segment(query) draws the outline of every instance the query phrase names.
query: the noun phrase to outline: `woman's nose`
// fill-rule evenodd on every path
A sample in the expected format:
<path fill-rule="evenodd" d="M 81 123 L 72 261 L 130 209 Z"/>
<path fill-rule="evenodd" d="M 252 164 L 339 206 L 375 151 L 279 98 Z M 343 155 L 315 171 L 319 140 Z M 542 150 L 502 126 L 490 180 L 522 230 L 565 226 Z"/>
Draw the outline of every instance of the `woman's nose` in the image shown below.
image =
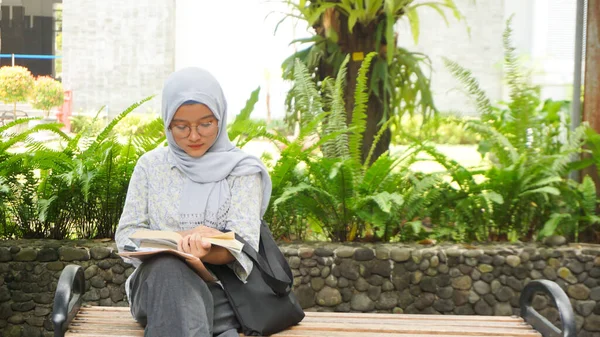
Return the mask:
<path fill-rule="evenodd" d="M 197 140 L 201 138 L 201 136 L 198 132 L 196 127 L 192 127 L 190 133 L 189 137 L 187 137 L 191 140 Z"/>

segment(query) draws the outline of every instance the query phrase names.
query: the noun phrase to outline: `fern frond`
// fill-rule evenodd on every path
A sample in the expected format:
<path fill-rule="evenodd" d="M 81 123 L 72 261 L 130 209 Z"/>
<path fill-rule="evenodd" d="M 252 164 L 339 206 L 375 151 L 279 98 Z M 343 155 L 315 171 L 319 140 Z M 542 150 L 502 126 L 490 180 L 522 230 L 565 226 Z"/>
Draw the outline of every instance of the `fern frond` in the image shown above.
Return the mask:
<path fill-rule="evenodd" d="M 326 135 L 347 129 L 346 116 L 344 97 L 345 80 L 347 75 L 347 65 L 349 61 L 349 56 L 347 56 L 340 67 L 335 81 L 335 85 L 331 89 L 331 82 L 327 81 L 325 82 L 331 95 L 331 113 L 327 121 L 326 129 L 324 130 Z M 346 158 L 349 156 L 348 145 L 348 135 L 343 131 L 339 136 L 332 140 L 323 144 L 323 152 L 326 156 L 331 157 Z"/>
<path fill-rule="evenodd" d="M 10 122 L 2 126 L 0 126 L 0 135 L 1 135 L 5 132 L 12 127 L 23 124 L 28 123 L 31 121 L 35 120 L 39 120 L 42 118 L 36 117 L 29 117 L 27 118 L 20 118 L 16 120 Z"/>
<path fill-rule="evenodd" d="M 594 215 L 596 212 L 597 199 L 595 183 L 591 177 L 586 175 L 583 180 L 578 189 L 580 190 L 581 194 L 581 206 L 585 215 Z"/>
<path fill-rule="evenodd" d="M 507 81 L 510 91 L 511 102 L 509 104 L 509 110 L 510 116 L 513 120 L 512 123 L 508 123 L 509 129 L 514 139 L 513 143 L 517 148 L 525 150 L 531 150 L 531 131 L 540 128 L 541 121 L 535 119 L 536 110 L 540 104 L 539 93 L 539 87 L 529 84 L 529 78 L 525 75 L 516 55 L 516 49 L 511 42 L 512 30 L 511 26 L 513 15 L 507 21 L 505 30 L 503 34 L 504 60 Z"/>
<path fill-rule="evenodd" d="M 473 172 L 460 164 L 455 160 L 452 159 L 438 151 L 435 147 L 427 145 L 422 145 L 421 147 L 422 151 L 433 157 L 434 160 L 446 168 L 448 174 L 450 174 L 455 182 L 459 185 L 462 190 L 468 192 L 472 189 L 477 185 L 473 176 Z"/>
<path fill-rule="evenodd" d="M 134 135 L 131 141 L 138 152 L 138 156 L 153 149 L 163 144 L 166 140 L 164 125 L 162 118 L 158 117 L 149 123 L 145 125 L 145 132 L 140 134 Z"/>
<path fill-rule="evenodd" d="M 30 129 L 33 132 L 44 131 L 48 131 L 57 135 L 61 138 L 66 141 L 70 141 L 71 137 L 69 136 L 61 130 L 61 127 L 63 127 L 63 123 L 43 123 L 45 124 L 40 124 L 36 125 Z"/>
<path fill-rule="evenodd" d="M 94 152 L 96 148 L 110 136 L 111 132 L 118 123 L 120 121 L 124 118 L 130 113 L 144 103 L 152 99 L 154 95 L 145 98 L 139 101 L 134 103 L 127 108 L 113 119 L 100 133 L 95 139 L 91 145 L 85 152 L 87 153 Z"/>
<path fill-rule="evenodd" d="M 76 151 L 79 145 L 79 143 L 83 136 L 87 137 L 91 135 L 92 125 L 97 121 L 100 114 L 103 110 L 104 110 L 105 106 L 102 106 L 96 113 L 91 123 L 87 124 L 85 128 L 74 137 L 70 140 L 65 148 L 65 152 L 72 154 L 72 153 Z M 87 145 L 86 148 L 88 147 Z"/>
<path fill-rule="evenodd" d="M 381 155 L 383 156 L 378 157 L 376 161 L 366 169 L 360 185 L 362 193 L 370 194 L 379 191 L 383 191 L 388 187 L 392 188 L 389 190 L 395 190 L 399 188 L 397 185 L 390 186 L 388 185 L 390 176 L 395 175 L 394 170 L 401 162 L 400 158 L 393 158 L 386 154 Z M 394 177 L 391 177 L 394 181 Z"/>
<path fill-rule="evenodd" d="M 363 170 L 366 170 L 370 162 L 375 149 L 381 138 L 385 132 L 391 125 L 395 120 L 396 116 L 391 118 L 390 118 L 383 124 L 374 138 L 373 142 L 370 149 L 366 159 L 364 163 L 363 164 Z"/>
<path fill-rule="evenodd" d="M 5 141 L 0 141 L 0 153 L 4 152 L 17 143 L 24 141 L 27 144 L 41 143 L 33 139 L 29 136 L 41 130 L 46 130 L 54 132 L 62 136 L 66 137 L 66 139 L 70 139 L 68 136 L 58 129 L 58 124 L 46 124 L 44 125 L 38 125 L 19 133 L 14 134 L 9 138 Z M 22 124 L 22 120 L 34 120 L 38 118 L 28 119 L 30 118 L 24 118 L 18 120 L 15 125 Z M 16 122 L 12 122 L 7 124 L 8 126 Z"/>
<path fill-rule="evenodd" d="M 572 162 L 572 155 L 576 153 L 580 153 L 583 146 L 586 142 L 588 136 L 586 131 L 589 127 L 586 125 L 582 124 L 575 129 L 570 135 L 566 143 L 561 146 L 560 152 L 556 155 L 555 159 L 550 166 L 553 172 L 557 172 L 562 175 L 566 173 L 568 167 L 570 162 Z"/>
<path fill-rule="evenodd" d="M 406 211 L 405 219 L 412 219 L 423 211 L 424 207 L 434 204 L 434 201 L 439 197 L 440 193 L 439 185 L 443 180 L 442 176 L 437 174 L 426 175 L 422 180 L 416 180 L 416 183 L 413 183 L 413 187 L 404 195 L 405 202 L 404 207 Z"/>
<path fill-rule="evenodd" d="M 503 33 L 504 62 L 506 69 L 506 75 L 511 92 L 510 95 L 513 100 L 518 99 L 522 93 L 518 92 L 523 88 L 523 79 L 519 63 L 516 56 L 516 48 L 513 46 L 511 37 L 513 32 L 511 26 L 514 15 L 511 15 L 507 21 L 505 29 Z"/>
<path fill-rule="evenodd" d="M 301 124 L 303 125 L 309 122 L 315 116 L 321 113 L 323 109 L 321 98 L 317 89 L 316 85 L 311 76 L 306 66 L 300 60 L 296 59 L 294 70 L 294 86 L 292 89 L 293 96 L 295 100 L 297 109 L 300 111 L 301 117 Z"/>
<path fill-rule="evenodd" d="M 370 52 L 365 58 L 362 63 L 358 73 L 356 88 L 354 94 L 354 106 L 352 114 L 352 120 L 349 126 L 353 129 L 350 134 L 349 139 L 349 149 L 350 157 L 354 159 L 357 163 L 361 163 L 362 159 L 362 155 L 361 151 L 363 140 L 363 134 L 366 129 L 366 117 L 367 104 L 369 96 L 368 89 L 368 74 L 372 60 L 378 54 L 375 52 Z"/>
<path fill-rule="evenodd" d="M 487 95 L 473 75 L 471 71 L 461 66 L 457 63 L 447 58 L 443 57 L 443 60 L 446 68 L 450 70 L 451 74 L 463 84 L 470 96 L 474 98 L 475 100 L 477 110 L 481 113 L 482 120 L 492 117 L 492 105 L 490 100 Z"/>
<path fill-rule="evenodd" d="M 35 168 L 39 168 L 45 170 L 55 170 L 58 172 L 62 172 L 71 168 L 72 166 L 72 157 L 69 156 L 62 152 L 51 150 L 47 150 L 43 149 L 41 150 L 32 151 L 33 154 L 30 159 L 31 160 L 30 165 Z"/>
<path fill-rule="evenodd" d="M 465 124 L 467 128 L 480 134 L 491 143 L 495 151 L 494 152 L 503 166 L 509 166 L 515 164 L 519 159 L 519 154 L 517 150 L 505 135 L 490 125 L 479 121 L 467 121 Z"/>
<path fill-rule="evenodd" d="M 389 214 L 392 210 L 394 206 L 401 206 L 404 204 L 404 200 L 401 194 L 397 193 L 390 193 L 386 191 L 378 193 L 371 195 L 369 195 L 361 201 L 366 204 L 369 201 L 373 201 L 378 207 L 382 212 Z"/>

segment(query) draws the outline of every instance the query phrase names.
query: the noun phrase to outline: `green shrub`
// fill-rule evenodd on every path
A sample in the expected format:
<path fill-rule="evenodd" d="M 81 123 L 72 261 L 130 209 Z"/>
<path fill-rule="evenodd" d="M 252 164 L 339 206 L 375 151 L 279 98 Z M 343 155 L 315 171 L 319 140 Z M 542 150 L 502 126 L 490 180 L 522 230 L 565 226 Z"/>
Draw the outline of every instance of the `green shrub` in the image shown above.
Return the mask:
<path fill-rule="evenodd" d="M 64 90 L 61 82 L 57 81 L 50 77 L 46 76 L 39 76 L 36 80 L 30 95 L 30 101 L 33 107 L 44 111 L 44 116 L 48 117 L 51 109 L 62 105 L 64 101 Z"/>
<path fill-rule="evenodd" d="M 0 68 L 0 100 L 9 104 L 14 104 L 14 110 L 13 112 L 16 120 L 16 103 L 21 102 L 25 102 L 28 98 L 34 83 L 33 77 L 28 69 L 20 66 L 5 66 Z"/>
<path fill-rule="evenodd" d="M 74 133 L 86 132 L 90 134 L 94 134 L 95 135 L 101 132 L 105 125 L 104 119 L 100 118 L 95 118 L 91 116 L 83 115 L 74 115 L 70 117 L 71 123 L 71 132 Z"/>
<path fill-rule="evenodd" d="M 304 64 L 297 61 L 295 67 L 293 96 L 302 116 L 309 116 L 302 125 L 299 138 L 304 139 L 315 133 L 319 139 L 305 150 L 303 143 L 293 143 L 285 149 L 272 174 L 278 181 L 272 197 L 272 212 L 287 215 L 289 225 L 305 227 L 331 241 L 352 241 L 360 239 L 389 240 L 398 219 L 396 215 L 405 201 L 397 187 L 404 178 L 395 171 L 402 159 L 382 155 L 371 164 L 373 149 L 388 126 L 389 122 L 382 127 L 382 131 L 375 137 L 372 147 L 366 159 L 362 159 L 363 132 L 366 126 L 366 105 L 368 98 L 367 73 L 375 53 L 366 56 L 361 66 L 357 83 L 352 121 L 347 125 L 345 106 L 343 102 L 343 91 L 345 86 L 346 68 L 349 58 L 343 63 L 336 79 L 326 79 L 322 85 L 331 101 L 323 101 Z M 320 147 L 322 155 L 312 153 Z M 330 111 L 321 111 L 326 106 Z"/>
<path fill-rule="evenodd" d="M 574 195 L 560 192 L 573 189 L 568 177 L 571 156 L 580 151 L 584 138 L 584 126 L 570 132 L 566 118 L 561 117 L 562 104 L 550 101 L 541 102 L 538 88 L 530 83 L 530 79 L 517 61 L 510 40 L 511 31 L 509 20 L 504 36 L 506 74 L 510 91 L 510 101 L 494 106 L 469 71 L 450 60 L 445 61 L 450 70 L 463 84 L 476 101 L 481 117 L 480 121 L 473 120 L 464 123 L 468 129 L 480 135 L 479 153 L 490 160 L 490 167 L 470 170 L 441 154 L 432 146 L 423 146 L 424 150 L 447 169 L 449 180 L 441 181 L 439 188 L 440 194 L 435 205 L 427 210 L 435 226 L 432 236 L 459 241 L 512 240 L 533 240 L 540 236 L 540 231 L 547 226 L 542 233 L 547 235 L 551 228 L 546 223 L 560 214 L 559 205 L 571 205 L 578 204 L 566 200 Z M 568 212 L 580 213 L 578 208 L 567 207 Z"/>
<path fill-rule="evenodd" d="M 419 115 L 410 116 L 407 113 L 389 127 L 392 131 L 393 143 L 397 145 L 409 145 L 415 140 L 437 144 L 461 145 L 466 144 L 477 144 L 481 138 L 476 133 L 466 128 L 465 123 L 474 118 L 462 117 L 458 117 L 450 115 L 443 115 L 439 114 L 425 120 L 423 120 L 423 116 Z"/>
<path fill-rule="evenodd" d="M 141 113 L 132 113 L 123 118 L 116 126 L 115 124 L 114 133 L 120 136 L 128 137 L 134 135 L 140 135 L 146 132 L 146 128 L 155 120 L 161 118 L 155 114 Z"/>
<path fill-rule="evenodd" d="M 129 107 L 98 133 L 93 133 L 88 127 L 72 138 L 60 131 L 60 124 L 41 124 L 26 132 L 12 137 L 0 144 L 0 156 L 4 156 L 5 160 L 0 161 L 0 184 L 0 199 L 4 206 L 0 207 L 0 214 L 6 212 L 5 230 L 1 235 L 5 237 L 48 238 L 58 239 L 71 238 L 113 238 L 122 210 L 130 177 L 139 156 L 164 142 L 163 124 L 154 122 L 147 126 L 146 133 L 127 138 L 123 144 L 114 135 L 113 129 L 123 118 L 149 98 Z M 45 143 L 36 141 L 27 136 L 40 130 L 46 130 L 57 133 L 66 144 L 60 151 L 50 148 Z M 5 151 L 19 141 L 25 142 L 28 151 L 16 153 Z M 21 122 L 20 120 L 0 128 L 0 132 L 13 124 Z M 9 193 L 2 193 L 2 186 L 8 186 Z M 96 124 L 97 117 L 91 122 Z"/>

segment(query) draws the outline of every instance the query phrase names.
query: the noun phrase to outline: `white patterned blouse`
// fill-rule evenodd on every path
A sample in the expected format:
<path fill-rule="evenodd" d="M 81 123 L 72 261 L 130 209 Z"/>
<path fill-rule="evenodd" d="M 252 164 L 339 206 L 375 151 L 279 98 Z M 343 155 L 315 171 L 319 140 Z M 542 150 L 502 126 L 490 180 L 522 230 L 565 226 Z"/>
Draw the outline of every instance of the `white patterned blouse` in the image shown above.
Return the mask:
<path fill-rule="evenodd" d="M 116 234 L 116 243 L 119 251 L 123 251 L 125 245 L 134 245 L 128 237 L 138 229 L 179 231 L 191 229 L 197 226 L 197 221 L 186 221 L 180 213 L 180 197 L 186 178 L 176 166 L 175 159 L 168 147 L 159 147 L 141 156 L 137 163 L 130 181 L 127 196 Z M 222 230 L 232 230 L 241 236 L 254 248 L 258 251 L 261 217 L 262 188 L 260 172 L 249 176 L 230 176 L 226 179 L 231 191 L 230 207 L 226 217 L 219 223 L 213 224 L 205 223 L 204 225 Z M 252 261 L 243 253 L 237 254 L 232 252 L 236 260 L 229 264 L 240 280 L 245 281 L 252 269 Z M 140 264 L 134 261 L 126 261 L 133 263 L 136 268 Z M 127 290 L 131 276 L 127 281 Z"/>

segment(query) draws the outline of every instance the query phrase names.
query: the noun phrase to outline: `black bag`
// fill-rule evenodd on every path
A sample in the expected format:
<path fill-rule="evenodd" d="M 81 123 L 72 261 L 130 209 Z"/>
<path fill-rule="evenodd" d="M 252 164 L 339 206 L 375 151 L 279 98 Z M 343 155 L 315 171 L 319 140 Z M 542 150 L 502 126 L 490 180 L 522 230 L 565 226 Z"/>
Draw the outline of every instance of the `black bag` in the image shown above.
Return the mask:
<path fill-rule="evenodd" d="M 222 283 L 226 294 L 245 335 L 249 336 L 272 335 L 300 322 L 305 315 L 292 290 L 293 278 L 290 267 L 276 244 L 264 220 L 261 224 L 259 248 L 258 253 L 240 237 L 236 233 L 236 238 L 244 244 L 243 251 L 254 262 L 254 266 L 245 283 L 241 282 L 229 266 L 223 265 L 206 265 Z"/>

